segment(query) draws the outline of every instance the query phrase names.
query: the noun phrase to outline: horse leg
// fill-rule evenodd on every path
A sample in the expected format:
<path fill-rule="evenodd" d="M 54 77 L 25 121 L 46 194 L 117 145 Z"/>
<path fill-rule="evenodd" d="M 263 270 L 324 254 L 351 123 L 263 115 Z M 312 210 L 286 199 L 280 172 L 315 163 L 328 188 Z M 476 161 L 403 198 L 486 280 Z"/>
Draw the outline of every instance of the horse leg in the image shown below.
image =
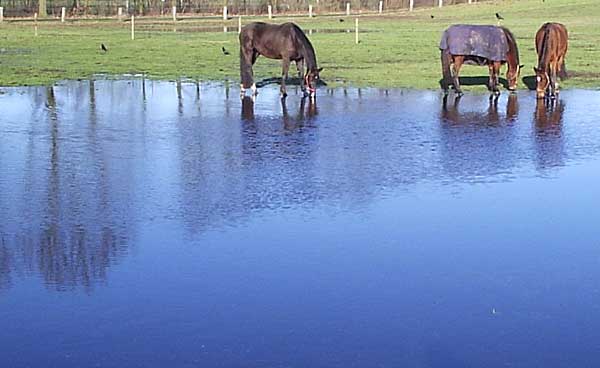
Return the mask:
<path fill-rule="evenodd" d="M 253 50 L 252 55 L 252 66 L 254 65 L 259 55 L 259 53 L 255 50 Z M 258 93 L 256 84 L 253 82 L 251 86 L 251 88 L 253 96 L 256 96 Z"/>
<path fill-rule="evenodd" d="M 452 72 L 453 82 L 455 92 L 458 96 L 462 96 L 463 94 L 462 89 L 461 91 L 459 80 L 459 76 L 460 68 L 461 68 L 464 61 L 464 57 L 460 56 L 454 58 L 453 68 Z"/>
<path fill-rule="evenodd" d="M 241 79 L 240 94 L 244 96 L 246 89 L 252 87 L 254 93 L 256 88 L 254 84 L 253 77 L 253 66 L 255 59 L 254 54 L 255 52 L 252 46 L 252 42 L 250 38 L 243 34 L 240 37 L 240 73 Z"/>
<path fill-rule="evenodd" d="M 558 92 L 557 71 L 558 67 L 559 67 L 557 63 L 556 62 L 550 64 L 550 71 L 549 76 L 550 80 L 551 98 L 553 99 L 557 96 Z"/>
<path fill-rule="evenodd" d="M 303 79 L 304 75 L 304 63 L 303 59 L 302 59 L 295 61 L 298 74 L 298 79 L 299 77 L 302 92 L 306 93 L 306 90 Z"/>
<path fill-rule="evenodd" d="M 447 96 L 450 83 L 452 83 L 452 77 L 450 67 L 452 63 L 452 55 L 442 50 L 441 53 L 442 76 L 441 87 L 446 97 Z"/>
<path fill-rule="evenodd" d="M 285 82 L 288 76 L 288 73 L 290 64 L 290 60 L 285 58 L 283 59 L 282 60 L 282 74 L 281 85 L 280 90 L 282 97 L 286 97 L 287 95 Z"/>
<path fill-rule="evenodd" d="M 489 62 L 488 65 L 489 73 L 488 86 L 488 90 L 494 94 L 500 93 L 499 92 L 498 85 L 499 81 L 498 77 L 499 73 L 499 63 L 495 62 Z"/>
<path fill-rule="evenodd" d="M 489 91 L 492 92 L 494 88 L 494 80 L 493 76 L 494 72 L 493 62 L 489 62 L 488 64 L 488 68 L 489 72 L 488 82 L 487 86 Z"/>
<path fill-rule="evenodd" d="M 500 72 L 501 64 L 500 62 L 494 62 L 493 65 L 493 90 L 494 94 L 499 95 L 500 93 L 498 86 L 499 86 L 499 76 Z"/>
<path fill-rule="evenodd" d="M 561 80 L 562 81 L 568 78 L 568 75 L 565 64 L 565 57 L 564 55 L 559 58 L 559 73 L 558 73 Z"/>

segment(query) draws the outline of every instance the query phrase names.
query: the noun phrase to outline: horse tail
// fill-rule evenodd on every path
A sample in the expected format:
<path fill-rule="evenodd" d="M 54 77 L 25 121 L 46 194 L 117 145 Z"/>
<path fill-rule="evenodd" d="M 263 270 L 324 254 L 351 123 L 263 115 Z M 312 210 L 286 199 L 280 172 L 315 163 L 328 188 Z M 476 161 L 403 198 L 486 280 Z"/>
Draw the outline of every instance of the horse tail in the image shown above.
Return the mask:
<path fill-rule="evenodd" d="M 441 88 L 447 93 L 449 85 L 452 83 L 452 77 L 450 67 L 450 54 L 445 50 L 441 50 L 441 56 L 442 74 Z"/>

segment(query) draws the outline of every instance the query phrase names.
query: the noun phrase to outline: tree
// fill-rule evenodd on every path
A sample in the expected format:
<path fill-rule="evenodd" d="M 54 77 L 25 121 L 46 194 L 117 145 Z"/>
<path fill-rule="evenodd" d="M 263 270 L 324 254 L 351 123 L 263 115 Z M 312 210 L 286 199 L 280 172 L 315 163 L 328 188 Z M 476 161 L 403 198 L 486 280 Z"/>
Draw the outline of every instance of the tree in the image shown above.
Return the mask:
<path fill-rule="evenodd" d="M 46 0 L 39 0 L 38 5 L 38 16 L 41 17 L 46 17 L 47 15 L 47 9 Z"/>

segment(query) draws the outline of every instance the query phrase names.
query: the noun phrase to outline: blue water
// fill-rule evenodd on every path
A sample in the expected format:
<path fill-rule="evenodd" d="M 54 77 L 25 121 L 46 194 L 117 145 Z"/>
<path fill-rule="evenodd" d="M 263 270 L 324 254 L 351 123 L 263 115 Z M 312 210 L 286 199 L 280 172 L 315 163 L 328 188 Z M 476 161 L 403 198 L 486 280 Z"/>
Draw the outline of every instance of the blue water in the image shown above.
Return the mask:
<path fill-rule="evenodd" d="M 563 91 L 559 101 L 551 105 L 537 104 L 533 93 L 524 91 L 491 104 L 486 95 L 466 95 L 457 103 L 451 96 L 445 107 L 439 92 L 362 89 L 320 89 L 317 104 L 303 103 L 293 87 L 285 107 L 280 104 L 277 87 L 265 87 L 256 101 L 239 99 L 239 89 L 207 84 L 129 81 L 69 82 L 52 87 L 1 88 L 0 92 L 0 367 L 593 367 L 600 364 L 600 169 L 600 91 Z"/>

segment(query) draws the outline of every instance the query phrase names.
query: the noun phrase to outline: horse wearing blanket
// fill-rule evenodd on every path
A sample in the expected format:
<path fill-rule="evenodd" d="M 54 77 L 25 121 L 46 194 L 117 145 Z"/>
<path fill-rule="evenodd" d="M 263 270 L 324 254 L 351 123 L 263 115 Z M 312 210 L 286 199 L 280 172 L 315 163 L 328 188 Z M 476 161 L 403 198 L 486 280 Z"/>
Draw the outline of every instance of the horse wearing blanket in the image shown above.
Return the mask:
<path fill-rule="evenodd" d="M 453 85 L 456 93 L 462 95 L 459 82 L 459 73 L 463 64 L 470 64 L 483 66 L 487 65 L 489 69 L 488 89 L 494 93 L 498 94 L 499 74 L 502 65 L 509 64 L 506 76 L 508 83 L 508 89 L 512 91 L 516 89 L 521 66 L 519 60 L 519 53 L 515 38 L 509 30 L 503 27 L 480 25 L 453 25 L 444 31 L 440 42 L 441 58 L 443 78 L 441 85 L 444 92 L 448 92 L 449 84 Z"/>

